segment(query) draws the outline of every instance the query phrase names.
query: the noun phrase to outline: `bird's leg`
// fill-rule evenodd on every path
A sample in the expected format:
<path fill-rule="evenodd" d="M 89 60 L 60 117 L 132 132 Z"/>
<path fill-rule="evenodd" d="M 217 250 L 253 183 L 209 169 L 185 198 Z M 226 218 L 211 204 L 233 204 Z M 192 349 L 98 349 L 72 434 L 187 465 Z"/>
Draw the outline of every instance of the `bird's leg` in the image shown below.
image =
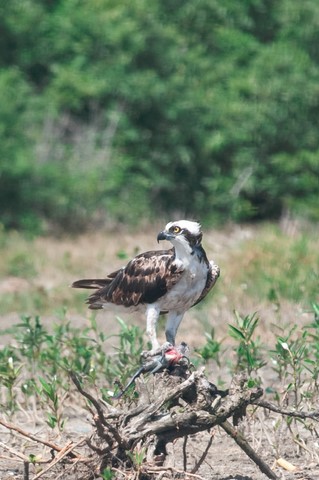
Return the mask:
<path fill-rule="evenodd" d="M 175 339 L 178 328 L 183 317 L 184 313 L 179 313 L 175 311 L 173 312 L 174 311 L 170 312 L 169 312 L 166 325 L 165 333 L 167 342 L 172 343 L 170 344 L 175 345 Z"/>
<path fill-rule="evenodd" d="M 147 320 L 146 330 L 151 342 L 152 346 L 152 352 L 153 352 L 157 351 L 160 347 L 159 343 L 157 339 L 156 330 L 157 323 L 159 316 L 160 312 L 159 308 L 157 308 L 151 305 L 150 304 L 147 308 L 146 314 Z"/>

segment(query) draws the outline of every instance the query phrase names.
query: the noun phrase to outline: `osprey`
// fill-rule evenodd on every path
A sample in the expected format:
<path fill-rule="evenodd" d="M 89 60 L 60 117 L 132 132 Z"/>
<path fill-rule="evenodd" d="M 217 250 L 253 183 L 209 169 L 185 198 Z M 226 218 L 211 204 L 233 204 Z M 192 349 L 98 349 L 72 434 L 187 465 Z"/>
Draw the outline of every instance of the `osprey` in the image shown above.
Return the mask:
<path fill-rule="evenodd" d="M 199 303 L 215 285 L 220 273 L 219 267 L 213 262 L 209 262 L 201 244 L 202 238 L 201 225 L 197 222 L 181 220 L 168 223 L 163 231 L 158 234 L 157 241 L 166 240 L 172 243 L 173 248 L 167 250 L 149 251 L 138 255 L 134 258 L 124 267 L 110 274 L 105 279 L 89 279 L 79 280 L 73 283 L 71 287 L 93 289 L 97 290 L 86 300 L 90 309 L 101 309 L 110 303 L 127 307 L 132 307 L 137 310 L 142 307 L 146 310 L 147 330 L 154 351 L 159 348 L 156 332 L 156 326 L 160 313 L 168 313 L 165 332 L 167 341 L 174 346 L 177 331 L 185 312 L 191 307 Z"/>

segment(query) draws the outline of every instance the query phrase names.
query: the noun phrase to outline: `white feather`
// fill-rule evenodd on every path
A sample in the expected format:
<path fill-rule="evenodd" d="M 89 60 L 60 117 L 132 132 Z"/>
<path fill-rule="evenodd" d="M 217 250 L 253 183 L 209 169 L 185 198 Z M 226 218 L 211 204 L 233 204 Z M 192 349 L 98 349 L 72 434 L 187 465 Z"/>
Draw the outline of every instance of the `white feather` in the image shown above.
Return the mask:
<path fill-rule="evenodd" d="M 166 225 L 165 230 L 167 231 L 173 226 L 177 226 L 181 228 L 182 229 L 186 229 L 192 234 L 196 236 L 200 234 L 201 232 L 201 227 L 200 223 L 192 221 L 186 220 L 180 220 L 178 221 L 170 222 Z"/>

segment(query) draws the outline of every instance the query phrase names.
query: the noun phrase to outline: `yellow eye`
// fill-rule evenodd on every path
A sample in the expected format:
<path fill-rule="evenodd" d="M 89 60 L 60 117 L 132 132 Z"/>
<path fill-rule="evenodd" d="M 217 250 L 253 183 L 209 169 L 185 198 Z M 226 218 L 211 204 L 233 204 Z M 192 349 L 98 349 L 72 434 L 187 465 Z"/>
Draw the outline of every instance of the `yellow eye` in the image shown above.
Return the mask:
<path fill-rule="evenodd" d="M 180 227 L 176 226 L 173 228 L 173 233 L 177 234 L 178 233 L 181 231 Z"/>

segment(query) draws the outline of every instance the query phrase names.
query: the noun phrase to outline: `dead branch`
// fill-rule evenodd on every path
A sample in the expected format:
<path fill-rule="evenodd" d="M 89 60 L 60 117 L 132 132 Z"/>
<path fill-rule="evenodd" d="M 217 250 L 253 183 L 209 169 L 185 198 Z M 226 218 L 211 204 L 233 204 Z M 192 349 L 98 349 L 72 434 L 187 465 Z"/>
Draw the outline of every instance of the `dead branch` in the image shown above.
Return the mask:
<path fill-rule="evenodd" d="M 269 478 L 275 480 L 278 478 L 275 474 L 270 468 L 256 453 L 248 443 L 242 434 L 230 424 L 227 420 L 219 425 L 224 429 L 224 431 L 231 436 L 240 447 L 254 462 L 258 466 L 262 473 L 264 473 Z"/>
<path fill-rule="evenodd" d="M 213 435 L 191 472 L 186 472 L 187 462 L 187 437 L 203 431 L 210 431 L 214 426 L 219 426 L 226 432 L 269 479 L 274 480 L 278 478 L 270 468 L 254 450 L 236 427 L 239 418 L 244 416 L 249 405 L 258 406 L 279 414 L 304 419 L 319 420 L 319 411 L 305 412 L 283 409 L 262 399 L 263 391 L 259 387 L 249 388 L 244 378 L 239 376 L 234 379 L 231 386 L 227 392 L 221 392 L 207 380 L 203 368 L 192 373 L 188 371 L 171 373 L 165 371 L 146 378 L 142 377 L 136 380 L 137 401 L 124 396 L 118 401 L 114 400 L 115 407 L 104 404 L 102 400 L 95 397 L 84 389 L 78 378 L 71 372 L 70 376 L 80 394 L 89 402 L 88 408 L 94 421 L 95 429 L 92 437 L 68 444 L 63 447 L 37 437 L 15 425 L 0 419 L 0 425 L 38 443 L 46 446 L 59 453 L 53 459 L 36 461 L 36 463 L 49 463 L 34 479 L 38 479 L 62 461 L 66 462 L 66 456 L 73 467 L 76 463 L 81 462 L 97 465 L 101 472 L 106 466 L 126 478 L 139 479 L 142 471 L 144 480 L 157 478 L 158 474 L 176 470 L 162 465 L 167 454 L 166 447 L 168 443 L 180 438 L 184 438 L 183 449 L 184 472 L 187 477 L 203 478 L 196 474 L 207 456 L 212 444 Z M 0 441 L 0 446 L 21 460 L 25 465 L 24 476 L 25 480 L 29 478 L 30 458 L 18 451 L 6 446 Z M 85 442 L 93 452 L 92 458 L 84 458 L 73 451 Z M 142 453 L 146 458 L 138 457 Z M 134 454 L 138 461 L 134 462 Z M 151 463 L 145 461 L 152 458 Z"/>
<path fill-rule="evenodd" d="M 99 418 L 94 418 L 95 423 L 100 430 L 100 432 L 104 432 L 104 437 L 111 445 L 113 442 L 113 438 L 107 433 L 107 429 L 111 434 L 115 440 L 121 448 L 125 448 L 125 443 L 122 438 L 118 433 L 117 429 L 109 422 L 106 419 L 104 415 L 102 404 L 97 400 L 89 393 L 84 390 L 83 389 L 75 373 L 70 371 L 69 374 L 73 382 L 80 393 L 92 403 L 96 410 Z M 106 431 L 100 428 L 101 426 L 105 427 Z"/>
<path fill-rule="evenodd" d="M 29 458 L 27 456 L 13 448 L 6 445 L 2 442 L 0 442 L 0 446 L 5 450 L 9 452 L 15 456 L 17 457 L 24 462 L 29 462 Z"/>
<path fill-rule="evenodd" d="M 58 445 L 53 443 L 42 439 L 30 433 L 25 431 L 19 427 L 13 424 L 0 419 L 0 425 L 1 425 L 10 430 L 15 431 L 21 435 L 33 441 L 41 444 L 46 446 L 55 451 L 60 452 L 65 447 L 61 447 Z M 77 458 L 77 456 L 74 452 L 70 452 L 70 457 L 75 458 Z"/>
<path fill-rule="evenodd" d="M 72 470 L 73 470 L 79 461 L 77 458 L 73 463 L 73 464 L 63 469 L 62 473 L 60 473 L 56 478 L 55 476 L 55 480 L 59 480 L 65 478 L 66 478 L 67 474 Z"/>
<path fill-rule="evenodd" d="M 289 416 L 302 419 L 313 419 L 318 421 L 319 419 L 319 410 L 317 410 L 310 412 L 306 412 L 291 410 L 282 409 L 273 404 L 262 399 L 258 398 L 252 403 L 254 404 L 274 412 L 282 415 Z"/>
<path fill-rule="evenodd" d="M 183 454 L 183 466 L 185 472 L 187 468 L 187 452 L 186 445 L 187 447 L 188 436 L 185 436 L 184 438 L 182 450 Z"/>
<path fill-rule="evenodd" d="M 148 377 L 146 383 L 142 377 L 136 380 L 136 390 L 139 394 L 136 407 L 132 408 L 132 402 L 123 396 L 119 402 L 118 415 L 113 415 L 112 420 L 106 422 L 103 414 L 101 402 L 95 399 L 91 402 L 91 397 L 78 382 L 74 382 L 78 389 L 91 403 L 94 407 L 98 406 L 97 413 L 94 420 L 96 425 L 96 442 L 99 446 L 93 446 L 94 453 L 103 452 L 100 465 L 102 470 L 107 466 L 117 469 L 120 465 L 125 470 L 135 468 L 132 458 L 132 453 L 138 445 L 152 454 L 154 459 L 164 459 L 167 454 L 166 445 L 178 438 L 184 438 L 184 466 L 186 470 L 186 448 L 187 436 L 209 430 L 215 426 L 220 425 L 239 446 L 268 477 L 273 480 L 278 479 L 275 474 L 255 452 L 244 437 L 230 423 L 228 419 L 232 418 L 236 420 L 244 415 L 248 405 L 254 404 L 262 396 L 263 392 L 259 387 L 248 388 L 243 378 L 239 377 L 235 379 L 227 395 L 223 399 L 216 394 L 216 388 L 206 379 L 203 368 L 186 376 L 170 375 L 166 372 Z M 211 439 L 201 458 L 191 473 L 194 477 L 205 458 L 212 443 Z M 152 471 L 155 475 L 154 466 L 144 464 L 143 470 L 152 478 Z M 106 446 L 105 429 L 107 434 L 112 436 L 113 441 Z M 165 467 L 158 467 L 157 472 L 164 471 Z M 130 456 L 126 455 L 128 450 L 132 452 Z M 116 429 L 117 435 L 113 435 Z"/>
<path fill-rule="evenodd" d="M 204 431 L 220 424 L 228 418 L 233 416 L 251 403 L 262 394 L 262 390 L 257 388 L 242 390 L 235 384 L 230 393 L 216 409 L 211 408 L 213 398 L 209 392 L 209 383 L 204 375 L 203 371 L 196 371 L 186 380 L 171 389 L 172 385 L 181 380 L 176 377 L 171 377 L 165 374 L 156 376 L 156 383 L 153 376 L 149 380 L 149 385 L 153 390 L 151 397 L 156 400 L 149 403 L 141 413 L 130 419 L 129 423 L 123 428 L 123 434 L 134 444 L 149 435 L 156 435 L 159 441 L 168 443 L 178 438 Z M 179 400 L 184 398 L 187 400 L 181 408 Z M 163 408 L 166 404 L 171 407 Z"/>
<path fill-rule="evenodd" d="M 153 473 L 160 474 L 158 473 L 170 472 L 175 473 L 180 475 L 185 474 L 185 471 L 180 470 L 173 467 L 149 467 L 148 470 L 148 472 Z M 204 480 L 204 478 L 203 477 L 193 473 L 187 472 L 187 476 L 192 478 L 200 480 Z"/>
<path fill-rule="evenodd" d="M 51 442 L 43 440 L 30 433 L 27 432 L 13 424 L 0 419 L 0 424 L 6 428 L 15 432 L 37 443 L 39 443 L 48 447 L 52 450 L 58 452 L 56 456 L 52 459 L 36 459 L 34 463 L 39 464 L 47 463 L 48 465 L 39 474 L 35 476 L 33 480 L 41 477 L 45 473 L 61 461 L 65 457 L 69 457 L 67 462 L 72 463 L 72 469 L 76 463 L 80 462 L 88 464 L 92 462 L 92 459 L 84 457 L 75 453 L 74 450 L 82 444 L 86 442 L 86 438 L 81 438 L 81 440 L 76 443 L 70 442 L 63 447 L 61 447 Z M 23 461 L 24 467 L 24 480 L 29 480 L 29 467 L 32 462 L 30 458 L 22 453 L 0 442 L 0 446 L 4 449 L 8 451 L 16 457 Z"/>
<path fill-rule="evenodd" d="M 201 456 L 192 470 L 191 473 L 194 474 L 196 473 L 204 461 L 212 444 L 214 437 L 213 433 L 211 433 L 209 440 L 206 447 Z"/>
<path fill-rule="evenodd" d="M 64 447 L 56 456 L 49 465 L 36 475 L 32 480 L 36 480 L 40 478 L 43 474 L 47 472 L 52 468 L 58 463 L 62 461 L 63 458 L 69 454 L 76 448 L 80 446 L 85 441 L 82 437 L 82 439 L 76 443 L 70 442 L 66 445 Z"/>

